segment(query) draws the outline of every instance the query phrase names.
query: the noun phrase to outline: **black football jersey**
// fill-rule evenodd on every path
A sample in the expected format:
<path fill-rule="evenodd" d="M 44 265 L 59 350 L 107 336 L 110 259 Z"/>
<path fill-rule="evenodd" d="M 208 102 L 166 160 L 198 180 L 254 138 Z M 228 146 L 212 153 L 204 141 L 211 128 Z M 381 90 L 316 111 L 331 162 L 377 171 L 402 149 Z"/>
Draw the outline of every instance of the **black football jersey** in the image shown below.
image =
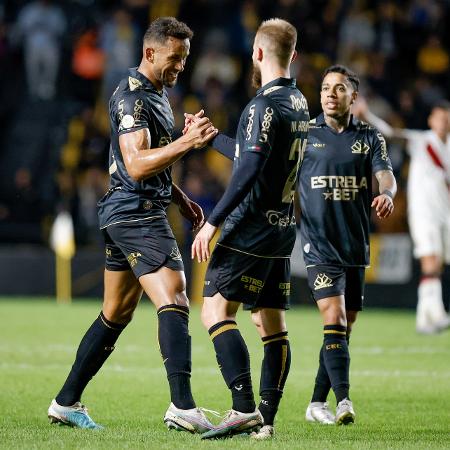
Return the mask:
<path fill-rule="evenodd" d="M 297 88 L 295 79 L 278 78 L 262 87 L 248 104 L 241 115 L 236 136 L 236 150 L 233 167 L 235 171 L 239 166 L 243 152 L 259 152 L 265 156 L 266 162 L 255 183 L 245 198 L 230 214 L 224 222 L 218 244 L 259 256 L 276 257 L 290 256 L 295 241 L 296 231 L 293 203 L 297 180 L 297 173 L 306 144 L 309 122 L 307 100 Z"/>
<path fill-rule="evenodd" d="M 371 126 L 352 117 L 348 128 L 340 133 L 329 127 L 325 122 L 324 115 L 322 114 L 310 122 L 309 136 L 303 161 L 299 174 L 299 185 L 301 209 L 301 233 L 304 259 L 307 266 L 322 264 L 350 266 L 367 266 L 369 262 L 369 235 L 370 207 L 372 200 L 372 174 L 382 170 L 392 170 L 385 140 L 379 131 Z"/>
<path fill-rule="evenodd" d="M 98 202 L 100 228 L 104 228 L 111 224 L 123 222 L 131 222 L 157 216 L 165 216 L 165 211 L 171 200 L 172 177 L 170 167 L 153 176 L 139 182 L 130 177 L 125 166 L 119 144 L 119 135 L 147 128 L 150 135 L 151 148 L 160 148 L 171 142 L 174 125 L 174 118 L 168 99 L 166 90 L 158 91 L 146 77 L 135 68 L 131 68 L 128 76 L 121 81 L 111 98 L 109 104 L 109 110 L 111 130 L 111 141 L 109 155 L 110 188 L 103 198 Z"/>

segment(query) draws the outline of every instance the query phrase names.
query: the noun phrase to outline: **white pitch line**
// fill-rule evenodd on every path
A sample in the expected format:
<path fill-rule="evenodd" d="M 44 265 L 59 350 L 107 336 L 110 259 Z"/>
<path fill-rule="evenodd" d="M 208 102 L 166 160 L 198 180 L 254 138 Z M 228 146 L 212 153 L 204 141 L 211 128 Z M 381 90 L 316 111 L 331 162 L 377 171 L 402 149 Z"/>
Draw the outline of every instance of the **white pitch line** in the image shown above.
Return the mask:
<path fill-rule="evenodd" d="M 422 370 L 351 370 L 351 377 L 397 377 L 420 378 L 439 378 L 450 379 L 450 371 Z M 5 370 L 31 371 L 54 370 L 69 370 L 69 365 L 63 364 L 42 364 L 16 363 L 0 362 L 0 369 Z M 104 372 L 127 373 L 158 374 L 165 375 L 165 370 L 162 366 L 158 367 L 144 368 L 136 366 L 125 366 L 118 364 L 108 364 L 101 370 Z M 220 372 L 216 366 L 196 366 L 193 371 L 193 376 L 208 375 L 216 375 Z M 291 376 L 310 376 L 315 374 L 317 370 L 301 370 L 295 369 L 291 371 Z"/>

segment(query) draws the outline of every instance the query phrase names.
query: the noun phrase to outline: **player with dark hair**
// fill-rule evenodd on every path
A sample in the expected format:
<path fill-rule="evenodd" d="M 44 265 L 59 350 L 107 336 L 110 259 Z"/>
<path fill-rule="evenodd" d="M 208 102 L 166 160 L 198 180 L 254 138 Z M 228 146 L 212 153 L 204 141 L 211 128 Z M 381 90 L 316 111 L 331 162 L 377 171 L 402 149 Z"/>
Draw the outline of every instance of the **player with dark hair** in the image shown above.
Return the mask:
<path fill-rule="evenodd" d="M 293 201 L 297 179 L 297 172 L 306 143 L 309 118 L 306 100 L 289 74 L 290 63 L 296 57 L 297 30 L 289 23 L 280 19 L 272 19 L 262 23 L 256 34 L 253 47 L 253 80 L 258 93 L 248 104 L 241 115 L 235 140 L 219 134 L 211 145 L 234 160 L 233 174 L 228 188 L 203 227 L 197 235 L 192 247 L 192 257 L 204 262 L 210 258 L 209 244 L 223 222 L 222 232 L 217 245 L 213 251 L 205 279 L 202 320 L 212 339 L 221 371 L 232 396 L 232 408 L 218 427 L 204 434 L 201 438 L 216 438 L 263 428 L 252 436 L 256 439 L 270 438 L 274 432 L 274 422 L 290 367 L 290 350 L 284 310 L 288 308 L 290 291 L 290 258 L 296 235 Z M 236 313 L 241 303 L 250 310 L 264 347 L 260 386 L 261 402 L 257 410 L 252 388 L 249 353 L 236 323 Z"/>
<path fill-rule="evenodd" d="M 414 246 L 414 255 L 420 260 L 421 276 L 418 288 L 418 298 L 416 314 L 416 332 L 424 334 L 431 334 L 441 332 L 450 326 L 450 318 L 444 307 L 441 276 L 444 264 L 450 264 L 450 104 L 446 101 L 440 101 L 433 106 L 428 117 L 429 130 L 414 130 L 394 128 L 384 121 L 370 112 L 365 101 L 361 100 L 357 104 L 360 115 L 371 124 L 379 128 L 387 138 L 398 138 L 406 140 L 408 153 L 411 159 L 408 177 L 407 197 L 408 201 L 408 223 Z"/>
<path fill-rule="evenodd" d="M 359 81 L 356 75 L 344 66 L 336 65 L 326 69 L 322 81 L 320 94 L 323 113 L 310 122 L 308 141 L 299 177 L 299 185 L 301 209 L 301 233 L 304 257 L 307 268 L 309 288 L 322 316 L 324 337 L 319 357 L 319 365 L 312 399 L 306 411 L 306 420 L 326 424 L 346 424 L 354 421 L 355 415 L 349 395 L 349 371 L 350 359 L 348 347 L 350 333 L 357 316 L 363 305 L 365 268 L 369 263 L 369 228 L 370 208 L 374 207 L 380 220 L 389 217 L 394 209 L 393 201 L 396 191 L 396 184 L 383 136 L 374 128 L 355 119 L 350 112 L 358 94 Z M 326 399 L 331 387 L 334 391 L 337 403 L 336 414 L 332 414 Z M 372 172 L 379 183 L 379 194 L 372 200 Z"/>
<path fill-rule="evenodd" d="M 170 387 L 171 403 L 164 418 L 167 427 L 194 432 L 205 432 L 212 426 L 194 402 L 190 385 L 191 363 L 191 342 L 188 330 L 189 309 L 182 258 L 167 219 L 166 210 L 172 200 L 177 205 L 182 215 L 193 222 L 194 229 L 204 223 L 201 207 L 192 201 L 172 182 L 170 166 L 190 150 L 203 147 L 217 132 L 207 118 L 201 118 L 180 138 L 172 141 L 174 119 L 165 87 L 174 87 L 178 76 L 184 69 L 193 34 L 187 25 L 170 17 L 154 20 L 145 34 L 143 42 L 143 57 L 138 68 L 131 68 L 127 77 L 122 80 L 110 99 L 111 144 L 109 166 L 110 188 L 99 203 L 99 219 L 106 246 L 106 258 L 104 278 L 104 299 L 102 311 L 86 333 L 79 346 L 74 364 L 64 385 L 49 407 L 48 416 L 52 421 L 82 428 L 99 428 L 80 401 L 83 390 L 111 354 L 119 336 L 131 319 L 144 290 L 157 309 L 159 345 Z"/>

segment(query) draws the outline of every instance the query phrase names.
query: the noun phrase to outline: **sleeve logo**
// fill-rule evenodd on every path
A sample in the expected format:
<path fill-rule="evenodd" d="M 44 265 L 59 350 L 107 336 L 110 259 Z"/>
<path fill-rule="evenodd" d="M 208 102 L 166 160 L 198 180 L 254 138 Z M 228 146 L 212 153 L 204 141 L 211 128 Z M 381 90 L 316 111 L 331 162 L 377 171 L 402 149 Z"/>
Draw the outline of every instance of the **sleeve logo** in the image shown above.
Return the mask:
<path fill-rule="evenodd" d="M 252 104 L 249 109 L 248 122 L 246 130 L 246 139 L 247 141 L 251 139 L 251 134 L 253 126 L 253 123 L 255 111 L 255 104 Z"/>
<path fill-rule="evenodd" d="M 270 128 L 273 116 L 274 110 L 270 107 L 265 108 L 265 113 L 263 119 L 259 142 L 266 143 L 268 140 L 268 132 Z"/>
<path fill-rule="evenodd" d="M 128 114 L 123 116 L 120 125 L 120 129 L 128 129 L 133 127 L 135 123 L 135 120 L 133 116 Z"/>

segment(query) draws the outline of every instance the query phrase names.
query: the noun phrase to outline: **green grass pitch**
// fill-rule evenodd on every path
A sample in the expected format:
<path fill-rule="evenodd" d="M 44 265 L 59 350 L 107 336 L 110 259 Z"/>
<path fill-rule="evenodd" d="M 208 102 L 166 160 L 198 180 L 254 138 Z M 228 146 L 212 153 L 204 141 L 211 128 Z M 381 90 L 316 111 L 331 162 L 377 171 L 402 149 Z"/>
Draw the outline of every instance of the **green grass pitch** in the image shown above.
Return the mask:
<path fill-rule="evenodd" d="M 219 449 L 269 448 L 284 449 L 450 449 L 450 331 L 434 336 L 419 336 L 414 333 L 414 312 L 369 310 L 360 315 L 351 339 L 351 396 L 356 410 L 356 424 L 346 427 L 323 426 L 304 422 L 304 412 L 310 398 L 321 339 L 321 324 L 318 312 L 313 308 L 293 308 L 287 316 L 292 352 L 292 365 L 277 421 L 275 438 L 269 442 L 252 442 L 248 438 L 238 437 L 222 441 L 201 441 L 199 436 L 167 431 L 161 419 L 169 403 L 168 389 L 156 339 L 155 310 L 144 300 L 138 308 L 133 321 L 121 337 L 114 353 L 86 390 L 83 399 L 94 419 L 107 427 L 102 431 L 78 430 L 49 424 L 46 414 L 47 407 L 66 377 L 81 337 L 100 310 L 100 301 L 76 301 L 71 306 L 57 305 L 51 299 L 0 299 L 0 408 L 0 448 L 49 449 L 74 448 Z M 193 391 L 198 405 L 223 412 L 230 407 L 230 397 L 218 370 L 211 342 L 200 323 L 198 306 L 191 311 L 191 332 L 193 339 Z M 252 360 L 254 386 L 257 395 L 262 346 L 247 312 L 239 311 L 238 323 L 248 344 Z"/>

